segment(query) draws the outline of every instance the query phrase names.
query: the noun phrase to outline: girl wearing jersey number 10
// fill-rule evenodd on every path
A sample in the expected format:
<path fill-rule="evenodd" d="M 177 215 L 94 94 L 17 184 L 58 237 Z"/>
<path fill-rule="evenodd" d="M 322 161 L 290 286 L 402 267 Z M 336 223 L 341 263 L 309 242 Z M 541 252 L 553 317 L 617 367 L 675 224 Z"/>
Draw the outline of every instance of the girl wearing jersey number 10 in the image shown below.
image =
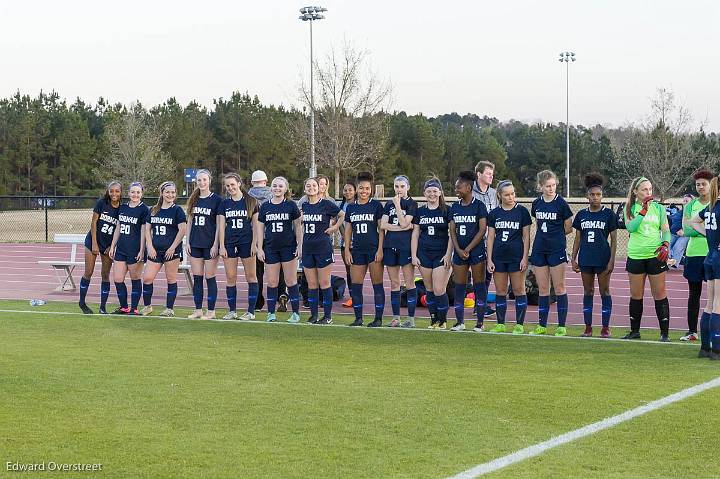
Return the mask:
<path fill-rule="evenodd" d="M 381 327 L 385 301 L 383 281 L 383 250 L 384 234 L 380 227 L 380 223 L 383 215 L 383 207 L 381 203 L 371 197 L 373 176 L 367 172 L 362 172 L 357 174 L 357 201 L 347 206 L 345 217 L 346 226 L 344 230 L 345 255 L 350 263 L 352 281 L 351 288 L 351 296 L 355 317 L 355 321 L 349 326 L 363 326 L 363 285 L 366 274 L 369 268 L 373 288 L 375 307 L 375 318 L 367 327 Z"/>
<path fill-rule="evenodd" d="M 629 235 L 626 269 L 629 277 L 631 296 L 629 310 L 631 329 L 622 339 L 639 339 L 643 308 L 643 300 L 646 278 L 649 278 L 651 292 L 655 303 L 655 309 L 661 332 L 660 342 L 669 342 L 669 304 L 667 299 L 665 274 L 668 268 L 669 244 L 671 237 L 665 208 L 653 200 L 652 184 L 646 177 L 639 177 L 634 179 L 630 186 L 624 210 L 625 225 Z"/>
<path fill-rule="evenodd" d="M 196 187 L 190 196 L 187 203 L 188 227 L 188 238 L 186 250 L 190 257 L 190 261 L 193 278 L 193 295 L 195 310 L 187 317 L 191 319 L 215 319 L 215 306 L 218 292 L 216 276 L 218 261 L 218 234 L 216 223 L 222 198 L 210 191 L 211 179 L 210 171 L 201 168 L 196 174 Z M 207 314 L 203 313 L 202 307 L 203 301 L 203 278 L 207 283 Z"/>
<path fill-rule="evenodd" d="M 258 221 L 264 230 L 264 234 L 257 233 L 258 246 L 257 251 L 258 259 L 266 264 L 267 292 L 267 303 L 268 309 L 267 322 L 273 322 L 277 320 L 276 313 L 276 305 L 278 298 L 278 289 L 280 274 L 284 275 L 292 310 L 288 322 L 297 324 L 300 320 L 299 309 L 299 287 L 297 281 L 297 274 L 298 258 L 302 250 L 302 221 L 301 214 L 295 202 L 289 200 L 289 182 L 283 177 L 275 177 L 271 183 L 272 198 L 261 205 L 258 217 Z"/>
<path fill-rule="evenodd" d="M 320 197 L 321 190 L 319 179 L 309 177 L 305 182 L 304 188 L 307 201 L 302 204 L 302 228 L 303 232 L 302 247 L 302 263 L 304 272 L 308 285 L 308 300 L 310 307 L 311 315 L 307 322 L 320 325 L 332 324 L 332 316 L 333 294 L 331 286 L 331 268 L 334 261 L 332 239 L 343 220 L 344 214 L 334 201 Z M 323 304 L 323 317 L 319 319 L 319 306 L 321 289 Z"/>
<path fill-rule="evenodd" d="M 528 258 L 530 239 L 529 229 L 532 222 L 528 210 L 516 202 L 514 185 L 510 181 L 505 180 L 498 183 L 497 194 L 500 205 L 489 213 L 487 221 L 488 232 L 487 239 L 487 269 L 493 276 L 496 289 L 496 310 L 497 324 L 490 332 L 502 333 L 506 332 L 505 319 L 507 306 L 506 299 L 508 288 L 508 276 L 515 296 L 516 324 L 513 330 L 512 334 L 524 334 L 524 320 L 527 307 L 527 298 L 525 294 L 525 275 L 528 265 Z"/>
<path fill-rule="evenodd" d="M 602 305 L 602 322 L 601 337 L 606 338 L 610 337 L 609 325 L 612 309 L 612 299 L 610 293 L 610 277 L 614 268 L 617 240 L 617 221 L 615 213 L 601 204 L 603 193 L 604 177 L 594 172 L 585 176 L 585 182 L 589 207 L 578 212 L 573 220 L 573 227 L 576 231 L 572 254 L 572 268 L 577 273 L 581 273 L 584 291 L 583 302 L 583 311 L 585 327 L 582 337 L 592 337 L 592 323 L 594 288 L 595 277 L 597 275 Z"/>
<path fill-rule="evenodd" d="M 537 174 L 537 188 L 541 195 L 533 201 L 531 208 L 531 214 L 536 220 L 536 230 L 530 262 L 533 266 L 538 285 L 539 293 L 538 306 L 539 324 L 531 334 L 545 334 L 549 315 L 551 282 L 555 289 L 557 300 L 558 327 L 555 331 L 556 336 L 567 336 L 566 324 L 568 305 L 568 297 L 566 293 L 565 279 L 567 259 L 566 244 L 566 235 L 572 231 L 572 213 L 566 201 L 556 192 L 557 184 L 557 176 L 551 170 L 543 170 Z"/>
<path fill-rule="evenodd" d="M 256 271 L 256 233 L 259 229 L 257 220 L 258 214 L 258 208 L 256 199 L 249 195 L 247 191 L 243 186 L 241 178 L 235 172 L 224 175 L 224 185 L 229 197 L 222 201 L 218 215 L 219 253 L 223 259 L 226 275 L 226 293 L 229 311 L 222 319 L 227 320 L 254 320 L 256 303 L 259 295 L 259 289 Z M 245 277 L 248 287 L 248 311 L 238 318 L 236 310 L 237 300 L 237 281 L 238 257 L 242 263 Z"/>
<path fill-rule="evenodd" d="M 418 209 L 413 221 L 414 227 L 411 246 L 412 250 L 413 264 L 419 267 L 427 292 L 426 300 L 431 317 L 430 329 L 446 330 L 447 313 L 449 308 L 448 296 L 446 288 L 451 271 L 452 261 L 451 257 L 453 246 L 449 239 L 450 211 L 445 202 L 441 183 L 436 177 L 425 182 L 423 192 L 427 203 Z"/>

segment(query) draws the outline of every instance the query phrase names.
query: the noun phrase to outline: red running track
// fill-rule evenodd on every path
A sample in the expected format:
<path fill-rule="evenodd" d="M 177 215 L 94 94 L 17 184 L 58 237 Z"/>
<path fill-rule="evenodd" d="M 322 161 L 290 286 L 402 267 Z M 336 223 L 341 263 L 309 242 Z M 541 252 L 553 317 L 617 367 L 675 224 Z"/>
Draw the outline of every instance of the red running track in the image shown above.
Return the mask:
<path fill-rule="evenodd" d="M 50 266 L 37 264 L 41 260 L 69 260 L 71 246 L 66 244 L 3 244 L 0 248 L 0 299 L 37 299 L 71 301 L 77 299 L 77 291 L 53 292 L 58 283 L 55 274 Z M 667 287 L 671 310 L 671 328 L 683 330 L 687 328 L 686 316 L 687 284 L 680 270 L 671 270 L 667 276 Z M 613 315 L 610 326 L 624 326 L 629 324 L 628 317 L 629 287 L 623 261 L 618 261 L 611 282 L 611 290 L 613 298 Z M 579 274 L 573 273 L 568 265 L 567 286 L 569 298 L 568 324 L 583 324 L 582 305 L 583 290 Z M 648 284 L 645 296 L 643 326 L 657 326 L 657 321 Z M 163 304 L 166 289 L 164 275 L 161 271 L 155 282 L 154 304 Z M 99 261 L 88 294 L 89 303 L 99 303 Z M 364 284 L 365 315 L 373 315 L 373 297 L 371 285 L 368 278 Z M 238 309 L 242 310 L 246 304 L 246 288 L 241 266 L 238 276 Z M 220 311 L 225 308 L 225 275 L 221 266 L 218 273 L 219 296 L 217 306 Z M 337 253 L 332 274 L 345 277 L 344 267 Z M 596 294 L 593 323 L 600 324 L 600 297 Z M 184 295 L 177 298 L 176 305 L 192 307 L 192 296 Z M 537 307 L 529 306 L 526 318 L 528 322 L 537 322 Z M 386 304 L 386 314 L 390 314 L 389 281 L 386 275 L 385 284 L 387 293 Z M 514 321 L 513 301 L 508 301 L 508 322 Z M 73 275 L 77 284 L 83 271 L 83 267 L 76 267 Z M 336 303 L 333 311 L 348 313 L 352 312 Z M 180 274 L 178 285 L 181 291 L 188 286 Z M 553 306 L 551 310 L 550 323 L 556 322 L 557 317 Z M 427 309 L 418 307 L 418 316 L 427 316 Z M 82 259 L 83 247 L 78 245 L 78 259 Z M 113 286 L 110 298 L 111 305 L 116 298 Z M 472 312 L 468 309 L 465 314 L 467 320 L 472 319 Z M 452 310 L 448 315 L 453 318 Z"/>

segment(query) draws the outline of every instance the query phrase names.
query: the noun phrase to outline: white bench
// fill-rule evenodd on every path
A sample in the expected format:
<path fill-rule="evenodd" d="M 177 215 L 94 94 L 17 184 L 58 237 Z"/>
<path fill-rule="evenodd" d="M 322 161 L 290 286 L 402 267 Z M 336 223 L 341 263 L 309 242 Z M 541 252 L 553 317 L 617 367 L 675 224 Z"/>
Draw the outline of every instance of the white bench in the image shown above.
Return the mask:
<path fill-rule="evenodd" d="M 84 265 L 84 257 L 77 261 L 77 244 L 84 245 L 86 234 L 55 234 L 53 238 L 55 243 L 66 243 L 71 244 L 71 252 L 69 261 L 50 260 L 44 260 L 38 261 L 38 264 L 46 264 L 52 267 L 58 281 L 59 285 L 55 290 L 56 292 L 71 291 L 77 288 L 74 280 L 72 274 L 76 266 L 80 266 Z"/>

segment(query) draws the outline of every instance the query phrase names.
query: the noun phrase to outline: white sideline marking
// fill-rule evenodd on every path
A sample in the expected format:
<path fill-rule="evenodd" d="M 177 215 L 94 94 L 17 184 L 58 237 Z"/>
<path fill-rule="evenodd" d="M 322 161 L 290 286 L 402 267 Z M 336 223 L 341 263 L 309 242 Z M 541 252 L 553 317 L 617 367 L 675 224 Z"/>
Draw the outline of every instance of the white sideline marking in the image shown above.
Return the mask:
<path fill-rule="evenodd" d="M 683 390 L 612 417 L 599 421 L 520 450 L 513 453 L 474 467 L 451 477 L 448 479 L 472 479 L 539 455 L 551 449 L 615 426 L 619 424 L 693 396 L 710 389 L 720 386 L 720 376 L 709 381 Z"/>

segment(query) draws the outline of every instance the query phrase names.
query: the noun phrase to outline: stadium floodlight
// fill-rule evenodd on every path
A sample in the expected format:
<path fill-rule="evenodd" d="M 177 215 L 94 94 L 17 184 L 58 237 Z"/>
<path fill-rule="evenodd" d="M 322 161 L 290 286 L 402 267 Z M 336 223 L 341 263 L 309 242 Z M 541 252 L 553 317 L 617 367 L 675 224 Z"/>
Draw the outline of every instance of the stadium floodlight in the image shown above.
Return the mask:
<path fill-rule="evenodd" d="M 566 185 L 566 197 L 570 197 L 570 156 L 569 137 L 570 133 L 569 128 L 569 64 L 576 61 L 575 54 L 576 53 L 567 51 L 559 53 L 559 61 L 566 63 L 566 169 L 565 173 Z"/>
<path fill-rule="evenodd" d="M 327 11 L 327 8 L 316 6 L 308 6 L 300 9 L 301 16 L 298 18 L 303 21 L 309 21 L 310 25 L 310 138 L 310 167 L 309 176 L 314 178 L 317 174 L 317 169 L 315 159 L 315 132 L 314 109 L 314 81 L 313 42 L 313 22 L 319 20 L 326 18 L 322 13 Z"/>

